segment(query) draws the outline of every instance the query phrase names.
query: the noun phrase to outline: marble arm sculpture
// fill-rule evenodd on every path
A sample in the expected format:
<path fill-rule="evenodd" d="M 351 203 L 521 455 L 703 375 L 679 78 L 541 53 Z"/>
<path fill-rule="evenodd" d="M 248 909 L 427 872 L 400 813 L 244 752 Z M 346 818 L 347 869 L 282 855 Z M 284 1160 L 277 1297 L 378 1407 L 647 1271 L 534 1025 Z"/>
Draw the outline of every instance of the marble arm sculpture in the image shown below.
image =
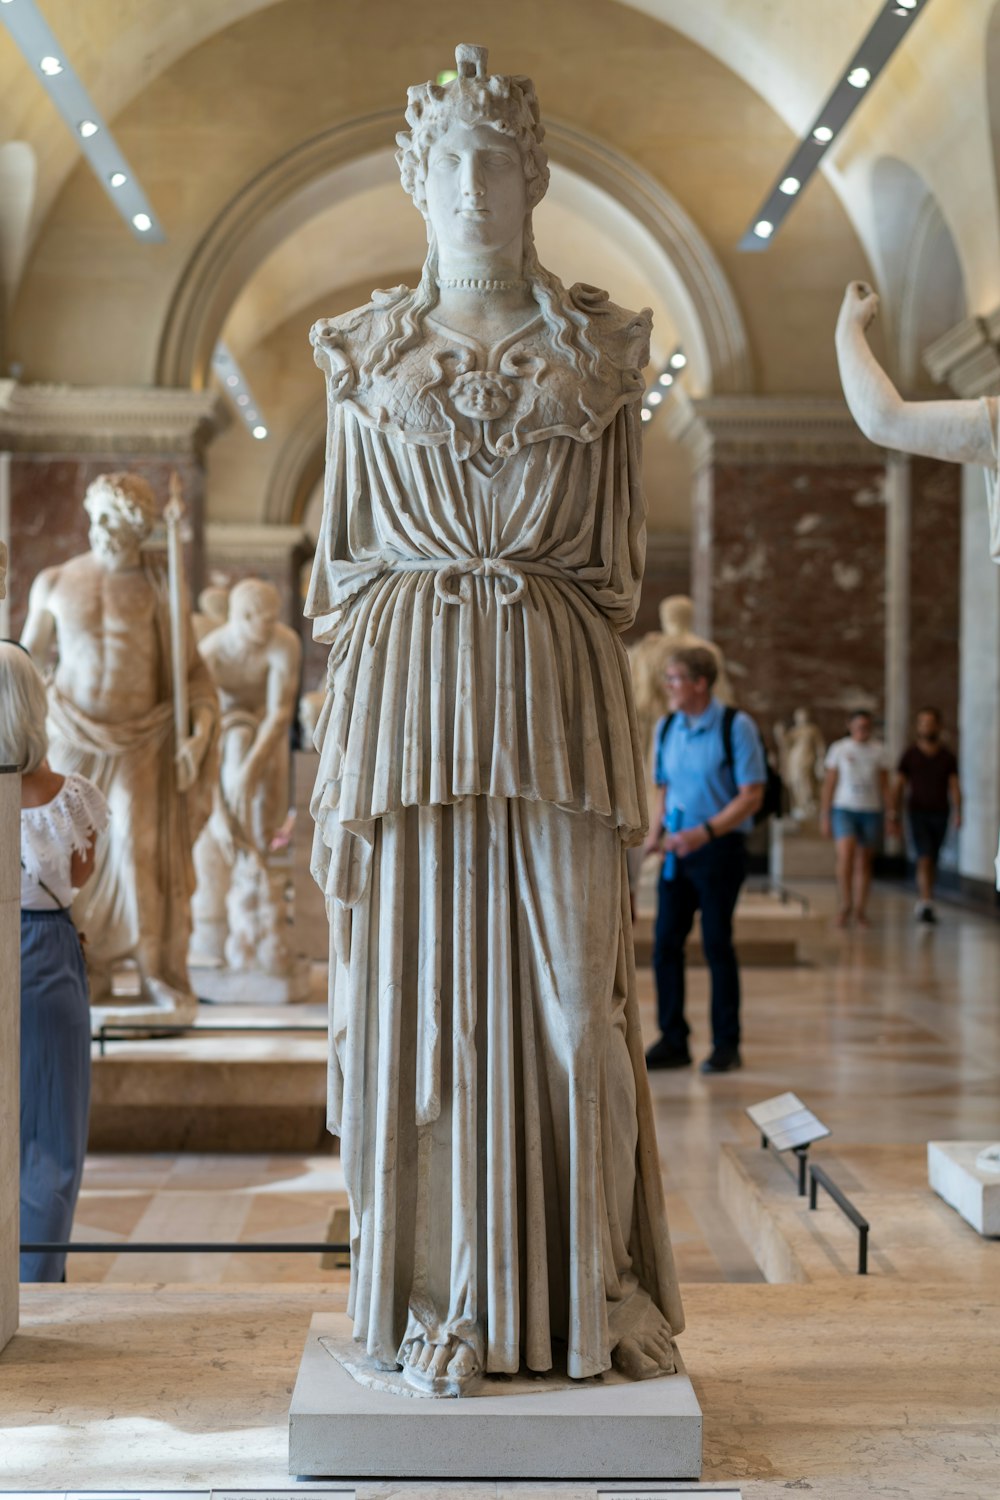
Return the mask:
<path fill-rule="evenodd" d="M 995 460 L 987 407 L 978 399 L 909 402 L 903 399 L 872 353 L 865 332 L 878 314 L 879 298 L 865 282 L 851 282 L 846 289 L 836 328 L 836 347 L 843 390 L 853 417 L 868 438 L 881 446 L 916 455 L 994 468 Z"/>

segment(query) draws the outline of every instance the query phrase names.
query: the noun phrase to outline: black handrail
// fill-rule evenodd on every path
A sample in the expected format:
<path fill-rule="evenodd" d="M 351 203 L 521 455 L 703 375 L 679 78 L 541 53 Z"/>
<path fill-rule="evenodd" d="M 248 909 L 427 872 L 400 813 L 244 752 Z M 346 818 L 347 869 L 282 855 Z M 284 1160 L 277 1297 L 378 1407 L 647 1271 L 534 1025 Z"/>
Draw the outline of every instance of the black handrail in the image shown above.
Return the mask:
<path fill-rule="evenodd" d="M 320 1023 L 293 1025 L 282 1023 L 248 1023 L 241 1021 L 227 1025 L 179 1024 L 167 1021 L 160 1023 L 102 1023 L 97 1032 L 99 1055 L 103 1058 L 107 1042 L 144 1039 L 148 1041 L 171 1040 L 189 1034 L 242 1036 L 264 1034 L 301 1034 L 326 1035 L 329 1027 Z"/>
<path fill-rule="evenodd" d="M 351 1251 L 348 1243 L 328 1242 L 315 1243 L 301 1242 L 288 1243 L 164 1242 L 126 1242 L 110 1243 L 77 1241 L 73 1242 L 53 1242 L 21 1243 L 20 1253 L 87 1253 L 104 1254 L 139 1253 L 333 1253 L 347 1254 Z"/>
<path fill-rule="evenodd" d="M 867 1275 L 869 1223 L 822 1167 L 812 1163 L 809 1167 L 809 1187 L 810 1209 L 814 1211 L 817 1207 L 817 1187 L 822 1186 L 859 1233 L 858 1268 L 858 1275 Z"/>

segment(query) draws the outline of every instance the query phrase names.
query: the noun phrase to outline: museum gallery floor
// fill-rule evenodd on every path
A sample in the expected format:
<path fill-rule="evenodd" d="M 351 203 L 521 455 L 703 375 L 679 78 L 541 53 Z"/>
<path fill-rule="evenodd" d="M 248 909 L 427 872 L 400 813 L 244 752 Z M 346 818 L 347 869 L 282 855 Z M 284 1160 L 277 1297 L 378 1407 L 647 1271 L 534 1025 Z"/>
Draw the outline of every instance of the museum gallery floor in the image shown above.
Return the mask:
<path fill-rule="evenodd" d="M 999 1246 L 981 1239 L 925 1187 L 927 1139 L 981 1139 L 995 1133 L 1000 1046 L 994 1022 L 1000 963 L 991 922 L 949 911 L 936 932 L 914 931 L 909 901 L 885 893 L 877 899 L 872 933 L 831 937 L 821 966 L 748 971 L 746 1066 L 741 1074 L 708 1081 L 693 1073 L 653 1078 L 666 1190 L 689 1319 L 682 1350 L 705 1416 L 703 1485 L 737 1484 L 746 1500 L 772 1500 L 801 1491 L 822 1500 L 988 1498 L 1000 1491 Z M 308 1256 L 156 1257 L 122 1256 L 72 1260 L 68 1287 L 25 1291 L 22 1330 L 0 1361 L 0 1488 L 9 1489 L 287 1487 L 287 1409 L 310 1316 L 344 1306 L 346 1273 L 318 1270 Z M 191 1239 L 211 1235 L 258 1241 L 319 1233 L 339 1183 L 336 1158 L 94 1156 L 89 1163 L 78 1219 L 78 1237 L 149 1239 L 159 1224 Z M 834 1131 L 816 1151 L 873 1222 L 870 1275 L 854 1275 L 854 1233 L 828 1201 L 811 1216 L 777 1166 L 727 1201 L 738 1217 L 756 1203 L 756 1219 L 743 1225 L 760 1256 L 780 1245 L 797 1284 L 767 1284 L 725 1207 L 736 1160 L 757 1146 L 744 1106 L 793 1086 Z M 594 1485 L 462 1483 L 357 1484 L 359 1496 L 590 1496 Z M 705 977 L 695 972 L 692 998 L 698 1046 L 705 1042 Z M 652 1032 L 652 985 L 643 977 L 643 1024 Z M 817 887 L 819 907 L 829 906 L 829 888 Z"/>

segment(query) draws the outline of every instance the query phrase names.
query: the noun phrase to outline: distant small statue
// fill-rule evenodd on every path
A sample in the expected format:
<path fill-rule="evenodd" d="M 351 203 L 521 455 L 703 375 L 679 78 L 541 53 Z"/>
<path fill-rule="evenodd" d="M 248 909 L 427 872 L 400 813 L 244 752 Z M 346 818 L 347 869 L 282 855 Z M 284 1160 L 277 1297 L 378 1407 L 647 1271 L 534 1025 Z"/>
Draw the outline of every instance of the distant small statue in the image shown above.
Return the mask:
<path fill-rule="evenodd" d="M 231 975 L 263 974 L 282 981 L 300 977 L 302 967 L 288 947 L 284 871 L 273 868 L 271 846 L 288 813 L 290 784 L 289 732 L 294 717 L 302 647 L 297 633 L 279 621 L 280 599 L 274 585 L 256 578 L 238 582 L 229 595 L 228 621 L 203 637 L 199 649 L 217 689 L 222 710 L 220 767 L 212 814 L 195 848 L 196 877 L 191 962 L 225 967 Z M 297 992 L 250 994 L 245 986 L 225 985 L 217 994 L 209 976 L 199 973 L 199 992 L 208 999 L 302 998 Z"/>
<path fill-rule="evenodd" d="M 818 809 L 826 746 L 819 728 L 811 719 L 808 709 L 801 707 L 794 710 L 792 728 L 788 728 L 781 722 L 774 725 L 774 735 L 779 754 L 781 778 L 789 793 L 791 818 L 800 823 L 816 816 Z"/>

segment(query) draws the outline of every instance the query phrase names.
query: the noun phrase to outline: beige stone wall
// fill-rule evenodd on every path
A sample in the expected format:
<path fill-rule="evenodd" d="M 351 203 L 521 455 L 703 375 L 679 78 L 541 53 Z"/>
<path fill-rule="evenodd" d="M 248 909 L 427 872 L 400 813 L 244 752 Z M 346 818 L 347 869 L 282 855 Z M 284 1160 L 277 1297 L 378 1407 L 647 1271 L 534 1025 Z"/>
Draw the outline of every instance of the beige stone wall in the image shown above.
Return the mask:
<path fill-rule="evenodd" d="M 0 1350 L 4 1347 L 18 1327 L 19 1163 L 20 949 L 19 909 L 20 889 L 18 854 L 19 848 L 20 776 L 15 773 L 0 773 Z"/>

